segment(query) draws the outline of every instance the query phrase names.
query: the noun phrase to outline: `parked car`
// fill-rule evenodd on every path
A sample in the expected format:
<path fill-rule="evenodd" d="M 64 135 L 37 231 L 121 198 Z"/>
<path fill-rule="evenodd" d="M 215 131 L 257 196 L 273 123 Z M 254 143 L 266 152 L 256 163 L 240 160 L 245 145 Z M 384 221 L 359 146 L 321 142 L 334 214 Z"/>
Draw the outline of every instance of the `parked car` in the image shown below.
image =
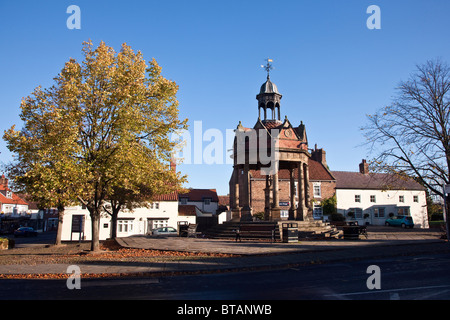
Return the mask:
<path fill-rule="evenodd" d="M 403 228 L 413 228 L 414 226 L 413 220 L 412 217 L 408 216 L 400 215 L 399 216 L 393 217 L 389 219 L 386 220 L 385 223 L 386 226 L 400 226 Z"/>
<path fill-rule="evenodd" d="M 157 236 L 178 236 L 178 234 L 177 229 L 176 229 L 172 227 L 161 227 L 152 230 L 152 235 Z"/>
<path fill-rule="evenodd" d="M 31 227 L 20 227 L 14 231 L 14 236 L 17 237 L 29 237 L 33 236 L 34 237 L 38 235 L 37 231 L 36 231 Z"/>

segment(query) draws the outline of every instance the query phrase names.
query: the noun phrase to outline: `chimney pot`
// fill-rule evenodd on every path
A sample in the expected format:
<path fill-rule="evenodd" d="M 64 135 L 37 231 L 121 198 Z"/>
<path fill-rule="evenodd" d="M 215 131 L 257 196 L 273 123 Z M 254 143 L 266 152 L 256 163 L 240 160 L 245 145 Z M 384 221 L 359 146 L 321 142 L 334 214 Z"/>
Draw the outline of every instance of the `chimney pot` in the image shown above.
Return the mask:
<path fill-rule="evenodd" d="M 326 167 L 327 167 L 326 157 L 326 153 L 324 149 L 322 148 L 317 148 L 317 143 L 314 150 L 312 150 L 311 157 L 314 160 L 321 163 Z"/>
<path fill-rule="evenodd" d="M 6 189 L 8 186 L 8 180 L 5 176 L 4 174 L 3 174 L 0 179 L 0 184 L 3 185 Z"/>
<path fill-rule="evenodd" d="M 362 162 L 359 165 L 359 169 L 361 174 L 368 174 L 369 172 L 369 165 L 364 158 L 363 160 L 362 158 Z"/>

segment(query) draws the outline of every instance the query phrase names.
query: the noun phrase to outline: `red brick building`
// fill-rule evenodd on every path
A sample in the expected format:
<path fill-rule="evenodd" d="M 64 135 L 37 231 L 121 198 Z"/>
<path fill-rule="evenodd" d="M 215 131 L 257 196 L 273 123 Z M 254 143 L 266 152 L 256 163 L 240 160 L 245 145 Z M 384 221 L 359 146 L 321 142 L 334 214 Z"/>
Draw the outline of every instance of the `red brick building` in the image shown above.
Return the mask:
<path fill-rule="evenodd" d="M 322 216 L 321 202 L 335 195 L 336 182 L 335 178 L 326 165 L 325 154 L 322 149 L 312 151 L 311 157 L 308 161 L 309 185 L 308 189 L 311 209 L 314 219 L 320 219 Z M 250 205 L 252 209 L 252 214 L 256 214 L 261 212 L 265 212 L 265 197 L 266 177 L 261 174 L 260 170 L 250 170 Z M 278 172 L 279 188 L 279 205 L 281 210 L 280 219 L 287 219 L 290 206 L 290 181 L 289 170 L 283 169 Z M 295 208 L 298 208 L 298 171 L 294 173 L 295 185 Z M 318 161 L 317 154 L 319 153 L 323 158 L 324 162 Z M 244 192 L 244 188 L 243 183 L 240 183 L 240 193 Z M 241 208 L 244 204 L 240 202 L 239 204 Z M 230 198 L 234 197 L 230 193 Z M 272 202 L 272 195 L 270 199 Z"/>
<path fill-rule="evenodd" d="M 267 80 L 261 87 L 257 96 L 259 116 L 257 121 L 253 128 L 244 127 L 241 123 L 237 126 L 233 153 L 234 161 L 233 172 L 229 182 L 230 190 L 230 205 L 233 219 L 250 220 L 254 214 L 263 212 L 265 219 L 274 221 L 287 219 L 302 221 L 320 217 L 321 209 L 320 204 L 322 200 L 332 197 L 335 193 L 336 182 L 326 163 L 325 151 L 316 147 L 312 150 L 308 148 L 308 142 L 305 126 L 301 121 L 300 126 L 293 126 L 286 116 L 283 122 L 280 118 L 280 103 L 282 96 L 268 75 Z M 271 155 L 270 167 L 267 161 L 267 155 Z M 270 70 L 269 63 L 266 70 Z M 260 117 L 263 110 L 263 118 Z"/>

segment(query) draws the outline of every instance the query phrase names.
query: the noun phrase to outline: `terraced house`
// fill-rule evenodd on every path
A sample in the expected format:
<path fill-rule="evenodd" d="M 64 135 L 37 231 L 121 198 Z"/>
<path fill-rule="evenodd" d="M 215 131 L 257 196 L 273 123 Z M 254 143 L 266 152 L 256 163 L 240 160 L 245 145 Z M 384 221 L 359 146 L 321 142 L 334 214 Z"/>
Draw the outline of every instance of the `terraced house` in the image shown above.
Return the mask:
<path fill-rule="evenodd" d="M 429 228 L 428 219 L 426 197 L 426 189 L 421 185 L 412 179 L 405 177 L 401 178 L 392 174 L 380 173 L 370 173 L 366 160 L 362 160 L 359 166 L 359 171 L 355 172 L 332 171 L 332 175 L 336 177 L 336 186 L 337 206 L 338 212 L 344 215 L 347 220 L 355 220 L 360 224 L 385 225 L 385 220 L 392 216 L 403 215 L 412 216 L 416 228 Z"/>

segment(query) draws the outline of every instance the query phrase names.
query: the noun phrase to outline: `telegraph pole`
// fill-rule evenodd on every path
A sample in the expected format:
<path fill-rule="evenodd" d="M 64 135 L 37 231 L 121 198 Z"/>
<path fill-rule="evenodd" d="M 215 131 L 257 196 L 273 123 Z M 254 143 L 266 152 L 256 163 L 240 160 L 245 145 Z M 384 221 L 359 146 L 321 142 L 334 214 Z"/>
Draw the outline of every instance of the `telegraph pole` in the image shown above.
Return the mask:
<path fill-rule="evenodd" d="M 446 227 L 447 240 L 450 241 L 450 194 L 450 184 L 443 186 L 444 204 L 444 216 Z"/>

